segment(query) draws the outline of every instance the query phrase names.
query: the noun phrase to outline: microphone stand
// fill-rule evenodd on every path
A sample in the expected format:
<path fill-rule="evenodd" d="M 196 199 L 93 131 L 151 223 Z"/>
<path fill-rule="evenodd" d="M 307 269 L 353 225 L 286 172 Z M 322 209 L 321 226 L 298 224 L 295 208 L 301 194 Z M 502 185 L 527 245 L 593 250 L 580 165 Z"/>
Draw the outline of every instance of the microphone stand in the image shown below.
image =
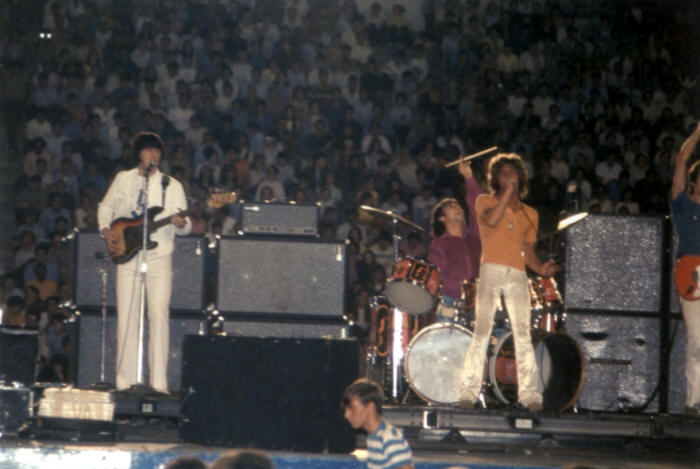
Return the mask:
<path fill-rule="evenodd" d="M 150 175 L 153 165 L 148 165 L 145 170 L 144 198 L 143 205 L 142 249 L 141 254 L 140 277 L 140 295 L 139 314 L 138 318 L 139 324 L 138 331 L 137 372 L 137 385 L 131 386 L 143 389 L 149 388 L 144 381 L 144 351 L 145 329 L 146 288 L 146 276 L 148 269 L 147 258 L 148 235 L 149 237 L 148 227 L 149 223 L 148 210 L 149 185 Z"/>

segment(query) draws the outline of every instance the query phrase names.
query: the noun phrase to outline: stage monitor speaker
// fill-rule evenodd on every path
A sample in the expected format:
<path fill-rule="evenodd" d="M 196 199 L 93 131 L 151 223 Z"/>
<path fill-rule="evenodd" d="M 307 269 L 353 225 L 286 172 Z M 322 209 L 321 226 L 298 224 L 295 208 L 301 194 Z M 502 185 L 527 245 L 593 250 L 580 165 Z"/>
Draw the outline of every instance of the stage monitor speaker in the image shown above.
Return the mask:
<path fill-rule="evenodd" d="M 566 234 L 565 293 L 564 297 L 567 308 L 601 311 L 639 312 L 658 313 L 661 308 L 662 263 L 665 258 L 662 252 L 664 223 L 662 217 L 590 214 L 581 221 L 568 228 Z"/>
<path fill-rule="evenodd" d="M 77 323 L 77 347 L 75 347 L 75 386 L 79 388 L 88 388 L 101 381 L 101 345 L 102 317 L 99 313 L 83 311 L 79 317 Z M 185 336 L 191 334 L 197 334 L 206 330 L 206 322 L 204 317 L 189 316 L 171 312 L 170 323 L 170 340 L 167 377 L 169 391 L 177 391 L 181 388 L 182 344 Z M 105 365 L 105 382 L 115 384 L 115 362 L 117 354 L 117 323 L 115 315 L 108 314 L 106 324 Z M 148 348 L 144 347 L 144 376 L 148 377 Z"/>
<path fill-rule="evenodd" d="M 573 312 L 569 309 L 566 320 L 566 334 L 577 343 L 584 357 L 584 385 L 578 400 L 580 407 L 587 410 L 602 411 L 628 411 L 657 412 L 660 374 L 660 319 L 644 315 L 618 314 L 598 314 L 587 312 Z"/>
<path fill-rule="evenodd" d="M 36 373 L 39 348 L 39 332 L 35 329 L 27 329 L 8 326 L 0 327 L 0 384 L 11 385 L 18 383 L 24 386 L 29 386 L 33 385 L 36 379 Z"/>
<path fill-rule="evenodd" d="M 115 289 L 116 265 L 105 259 L 109 257 L 105 243 L 98 233 L 80 231 L 75 238 L 75 267 L 73 287 L 73 296 L 75 304 L 80 308 L 91 309 L 100 309 L 102 305 L 102 270 L 108 265 L 107 305 L 110 310 L 116 310 Z M 205 282 L 207 241 L 200 236 L 176 236 L 173 257 L 173 283 L 170 307 L 179 311 L 201 312 L 205 305 Z"/>
<path fill-rule="evenodd" d="M 325 340 L 321 339 L 265 339 L 249 337 L 190 336 L 185 339 L 184 349 L 182 421 L 180 427 L 180 437 L 185 442 L 209 445 L 243 447 L 251 446 L 271 450 L 346 453 L 354 450 L 356 436 L 344 419 L 340 401 L 344 389 L 357 378 L 359 346 L 354 339 Z"/>
<path fill-rule="evenodd" d="M 307 239 L 278 238 L 242 238 L 221 238 L 218 249 L 217 307 L 222 313 L 273 315 L 313 316 L 339 319 L 345 312 L 346 265 L 345 244 L 341 242 L 331 242 Z"/>
<path fill-rule="evenodd" d="M 264 203 L 241 203 L 241 228 L 244 233 L 251 234 L 290 235 L 309 236 L 315 236 L 319 234 L 319 215 L 320 209 L 317 204 Z"/>

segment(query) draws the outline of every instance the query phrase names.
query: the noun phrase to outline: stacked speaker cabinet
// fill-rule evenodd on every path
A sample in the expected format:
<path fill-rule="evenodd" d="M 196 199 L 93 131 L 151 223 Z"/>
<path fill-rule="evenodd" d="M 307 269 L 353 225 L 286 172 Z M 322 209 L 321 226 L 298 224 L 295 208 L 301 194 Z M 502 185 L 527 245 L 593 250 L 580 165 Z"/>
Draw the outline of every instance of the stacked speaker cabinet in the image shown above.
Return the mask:
<path fill-rule="evenodd" d="M 75 367 L 75 386 L 81 388 L 88 388 L 101 381 L 101 347 L 102 315 L 93 311 L 88 311 L 80 313 L 77 323 Z M 190 314 L 171 311 L 169 324 L 170 332 L 170 340 L 167 372 L 168 390 L 173 391 L 179 391 L 181 387 L 182 347 L 185 336 L 206 332 L 206 321 L 202 315 Z M 115 364 L 117 357 L 117 323 L 116 316 L 110 312 L 106 320 L 105 363 L 105 373 L 104 382 L 115 384 Z M 145 376 L 149 375 L 148 362 L 148 348 L 144 346 L 144 368 Z M 146 345 L 148 338 L 148 330 L 146 326 Z"/>
<path fill-rule="evenodd" d="M 246 447 L 250 446 L 272 450 L 287 450 L 307 452 L 349 452 L 355 449 L 355 434 L 343 418 L 340 401 L 344 389 L 358 376 L 358 343 L 353 339 L 308 339 L 202 336 L 190 336 L 185 339 L 184 348 L 182 421 L 180 427 L 180 438 L 186 442 L 220 446 Z"/>
<path fill-rule="evenodd" d="M 667 225 L 663 217 L 590 214 L 566 230 L 566 258 L 564 272 L 564 298 L 567 309 L 566 333 L 577 342 L 584 356 L 585 381 L 578 403 L 584 410 L 613 411 L 623 409 L 648 412 L 660 411 L 659 400 L 666 392 L 662 356 L 663 308 L 668 306 L 666 282 L 668 271 L 667 257 L 664 253 Z"/>
<path fill-rule="evenodd" d="M 80 231 L 74 240 L 75 266 L 73 286 L 73 299 L 79 309 L 94 310 L 102 308 L 102 271 L 108 268 L 107 299 L 107 308 L 112 311 L 116 309 L 115 290 L 116 266 L 109 259 L 109 255 L 104 241 L 97 232 Z M 172 256 L 173 268 L 173 286 L 170 306 L 173 310 L 193 312 L 201 312 L 205 305 L 206 289 L 207 249 L 207 240 L 201 236 L 175 236 L 175 248 Z"/>
<path fill-rule="evenodd" d="M 110 261 L 104 240 L 95 232 L 81 231 L 76 234 L 74 241 L 74 264 L 73 299 L 80 313 L 77 326 L 75 380 L 77 387 L 88 387 L 101 380 L 101 351 L 103 272 L 107 268 L 106 305 L 108 316 L 106 320 L 105 367 L 105 381 L 111 383 L 115 381 L 115 361 L 117 352 L 115 283 L 117 266 Z M 207 285 L 208 251 L 206 238 L 194 236 L 174 237 L 175 247 L 172 257 L 173 267 L 173 283 L 170 307 L 170 353 L 168 367 L 168 388 L 173 391 L 180 390 L 181 358 L 181 347 L 184 336 L 206 330 L 206 322 L 202 312 L 205 307 L 205 299 L 208 294 Z M 146 319 L 146 331 L 149 324 Z"/>
<path fill-rule="evenodd" d="M 292 237 L 247 237 L 221 238 L 218 248 L 217 309 L 224 314 L 263 317 L 311 317 L 323 320 L 340 319 L 345 312 L 346 272 L 345 246 L 343 242 L 324 241 L 315 239 Z"/>

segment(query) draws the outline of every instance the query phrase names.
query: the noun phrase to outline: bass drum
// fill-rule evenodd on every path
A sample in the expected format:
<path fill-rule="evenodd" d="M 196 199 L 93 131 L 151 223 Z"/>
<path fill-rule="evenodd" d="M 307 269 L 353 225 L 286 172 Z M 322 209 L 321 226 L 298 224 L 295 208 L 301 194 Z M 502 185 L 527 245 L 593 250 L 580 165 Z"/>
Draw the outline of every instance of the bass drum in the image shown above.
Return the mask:
<path fill-rule="evenodd" d="M 472 333 L 464 327 L 456 324 L 444 323 L 438 323 L 421 330 L 411 341 L 404 357 L 404 371 L 405 377 L 410 386 L 421 398 L 430 403 L 440 405 L 448 405 L 458 402 L 464 359 L 472 338 Z"/>
<path fill-rule="evenodd" d="M 537 329 L 532 331 L 532 336 L 539 373 L 538 389 L 543 390 L 543 404 L 546 409 L 566 410 L 574 404 L 580 395 L 584 382 L 584 361 L 582 352 L 575 341 L 569 336 L 559 333 L 551 333 Z M 511 404 L 517 402 L 517 369 L 512 334 L 511 330 L 501 337 L 489 362 L 489 375 L 493 390 L 498 399 L 505 404 Z"/>

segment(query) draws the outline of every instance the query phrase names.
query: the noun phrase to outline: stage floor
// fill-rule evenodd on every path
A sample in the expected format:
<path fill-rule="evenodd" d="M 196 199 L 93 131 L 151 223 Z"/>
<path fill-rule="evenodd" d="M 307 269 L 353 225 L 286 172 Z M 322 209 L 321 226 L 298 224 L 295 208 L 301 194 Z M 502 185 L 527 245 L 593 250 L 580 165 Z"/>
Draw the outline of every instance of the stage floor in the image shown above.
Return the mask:
<path fill-rule="evenodd" d="M 626 415 L 607 413 L 576 414 L 567 412 L 531 414 L 522 411 L 490 410 L 463 411 L 458 409 L 407 405 L 385 407 L 386 419 L 403 428 L 413 450 L 416 469 L 477 468 L 567 468 L 581 467 L 602 468 L 691 468 L 700 465 L 700 420 L 661 414 Z M 117 469 L 154 469 L 179 456 L 191 454 L 209 462 L 230 449 L 185 443 L 180 440 L 177 420 L 169 418 L 134 418 L 104 424 L 50 418 L 32 426 L 16 435 L 6 435 L 0 441 L 0 469 L 36 469 L 50 467 Z M 364 468 L 364 437 L 358 434 L 358 449 L 352 454 L 317 454 L 274 451 L 270 452 L 279 469 L 356 469 Z"/>

